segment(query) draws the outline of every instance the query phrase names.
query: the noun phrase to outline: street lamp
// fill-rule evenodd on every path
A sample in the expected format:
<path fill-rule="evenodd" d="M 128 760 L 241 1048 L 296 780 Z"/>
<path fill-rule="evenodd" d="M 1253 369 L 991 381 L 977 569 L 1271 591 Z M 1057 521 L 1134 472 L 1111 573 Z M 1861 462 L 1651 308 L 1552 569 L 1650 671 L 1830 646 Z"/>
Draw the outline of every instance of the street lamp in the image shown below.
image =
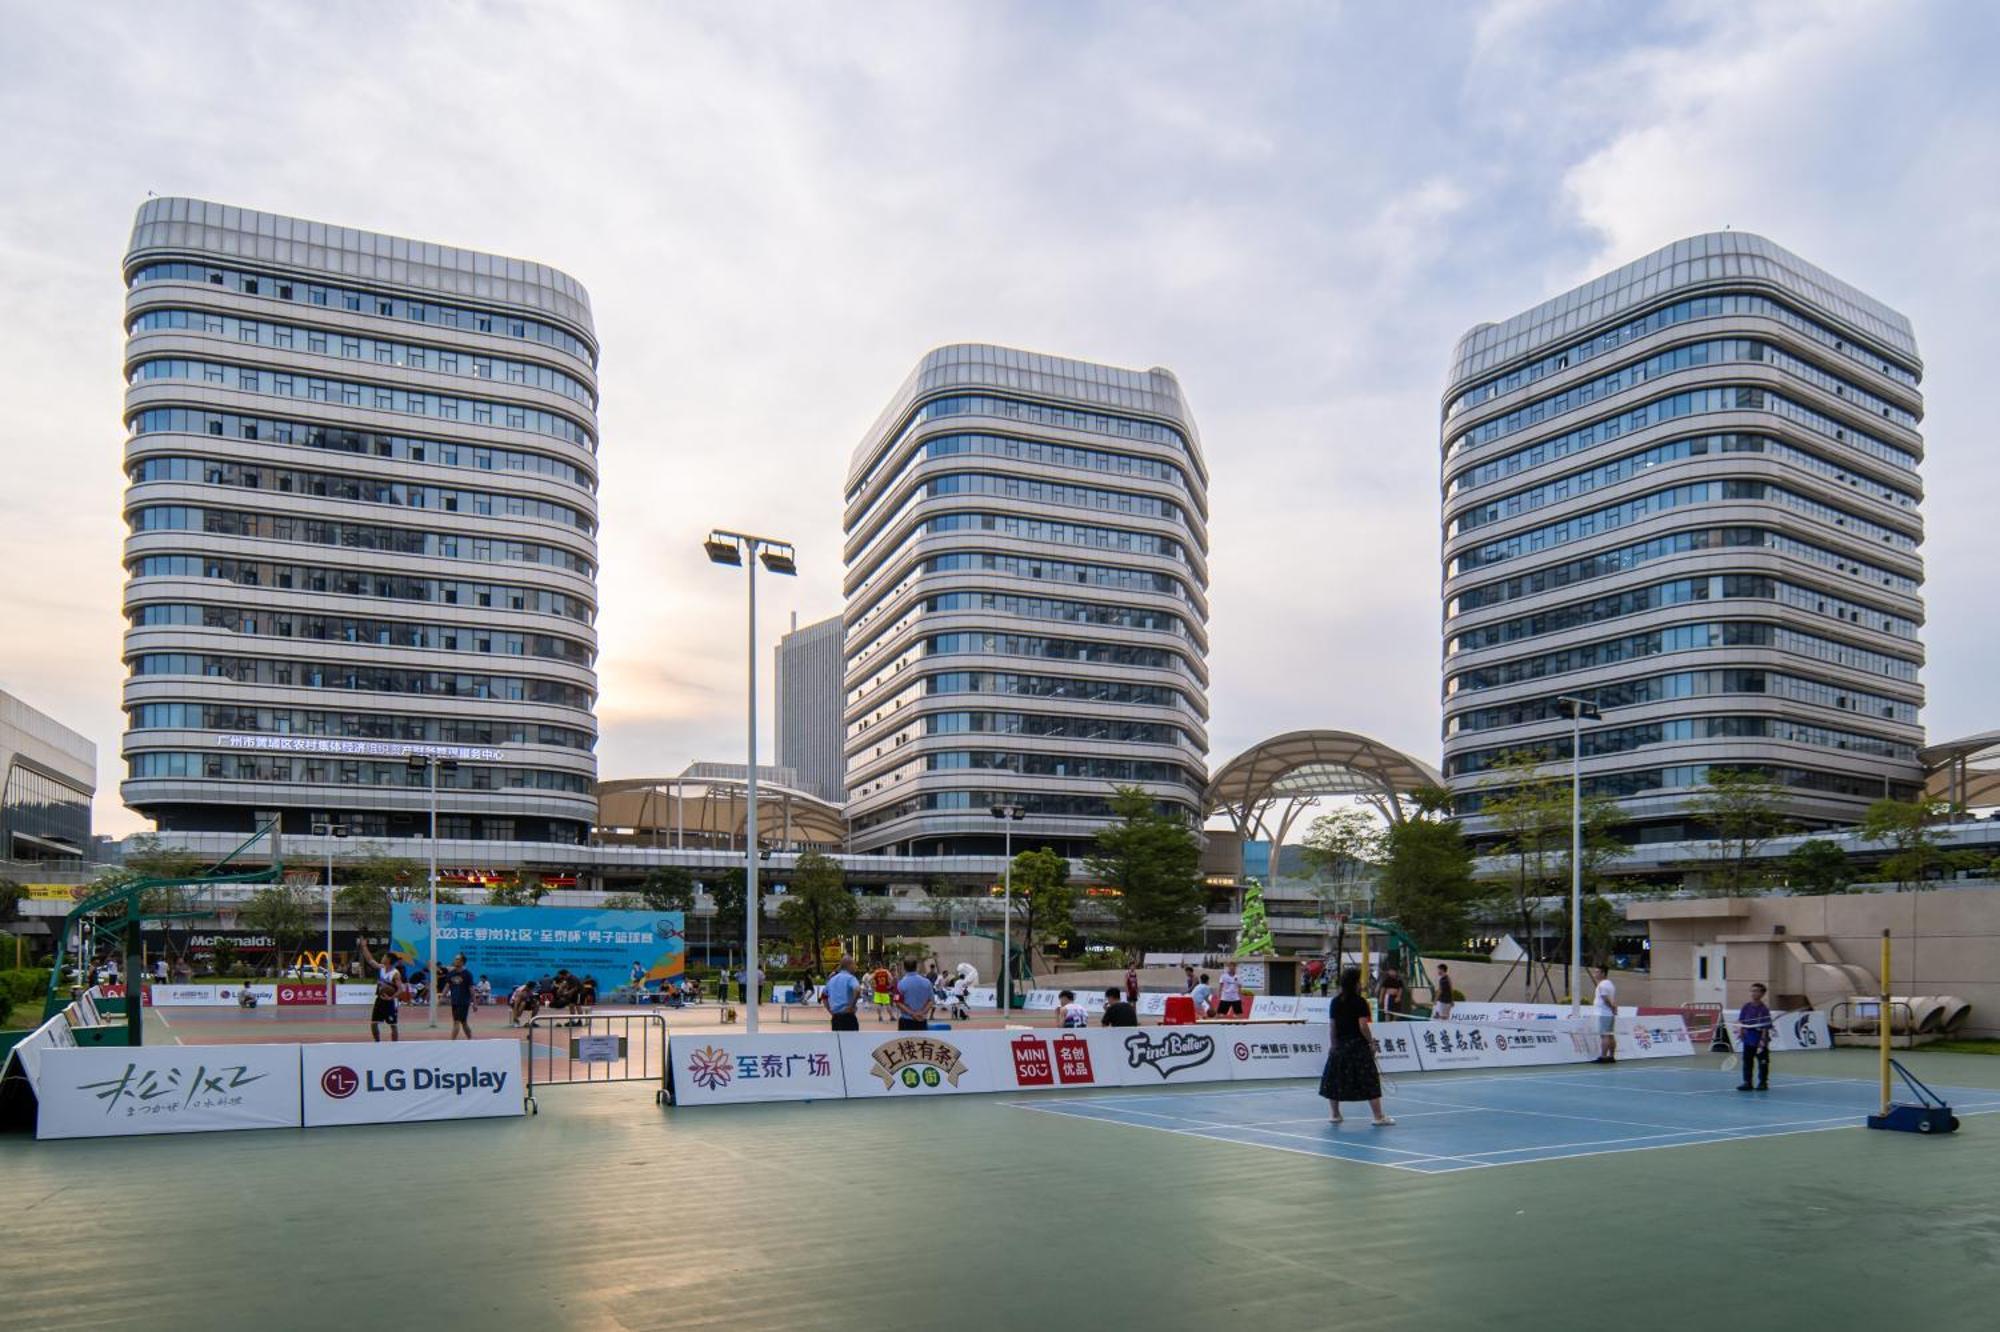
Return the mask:
<path fill-rule="evenodd" d="M 1601 720 L 1601 708 L 1595 703 L 1577 696 L 1561 696 L 1554 700 L 1558 714 L 1572 720 L 1572 844 L 1571 941 L 1569 965 L 1569 986 L 1571 993 L 1571 1018 L 1580 1014 L 1580 990 L 1578 979 L 1581 974 L 1581 880 L 1580 733 L 1583 719 Z"/>
<path fill-rule="evenodd" d="M 746 943 L 746 1034 L 756 1035 L 758 1027 L 758 932 L 759 918 L 757 810 L 757 677 L 756 564 L 761 563 L 771 574 L 796 575 L 795 550 L 792 544 L 765 537 L 716 529 L 705 539 L 704 548 L 712 563 L 748 569 L 748 747 L 746 771 L 745 935 Z M 756 557 L 746 564 L 745 554 Z"/>
<path fill-rule="evenodd" d="M 330 839 L 326 851 L 326 955 L 325 970 L 327 1006 L 332 1007 L 335 1001 L 335 982 L 333 970 L 333 923 L 334 901 L 333 845 Z M 313 835 L 331 838 L 345 838 L 349 831 L 348 825 L 333 822 L 315 821 L 311 828 Z"/>
<path fill-rule="evenodd" d="M 437 843 L 437 797 L 439 772 L 456 773 L 457 764 L 434 753 L 412 749 L 405 751 L 407 773 L 426 771 L 429 791 L 429 831 L 428 912 L 429 932 L 426 989 L 428 1000 L 428 1027 L 437 1028 L 438 952 L 437 948 L 438 866 Z"/>
<path fill-rule="evenodd" d="M 1011 878 L 1012 864 L 1011 845 L 1012 823 L 1025 819 L 1025 811 L 1019 804 L 992 804 L 989 811 L 992 817 L 1002 821 L 1005 852 L 1003 915 L 1003 953 L 1001 963 L 1001 981 L 997 996 L 1003 1019 L 1011 1013 Z"/>

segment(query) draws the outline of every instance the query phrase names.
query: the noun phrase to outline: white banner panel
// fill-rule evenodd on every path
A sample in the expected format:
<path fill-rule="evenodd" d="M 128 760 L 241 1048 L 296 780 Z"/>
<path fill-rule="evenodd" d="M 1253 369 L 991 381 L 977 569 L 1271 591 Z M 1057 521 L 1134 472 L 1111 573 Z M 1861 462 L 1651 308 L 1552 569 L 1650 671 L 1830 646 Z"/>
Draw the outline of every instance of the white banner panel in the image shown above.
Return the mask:
<path fill-rule="evenodd" d="M 350 984 L 342 982 L 336 984 L 335 999 L 337 1006 L 352 1005 L 372 1005 L 375 994 L 375 986 L 370 984 Z"/>
<path fill-rule="evenodd" d="M 1309 1022 L 1330 1023 L 1332 998 L 1328 996 L 1304 996 L 1299 999 L 1297 1016 Z"/>
<path fill-rule="evenodd" d="M 309 1044 L 301 1047 L 305 1123 L 308 1127 L 334 1125 L 522 1115 L 522 1045 L 516 1038 L 468 1040 Z"/>
<path fill-rule="evenodd" d="M 1460 1023 L 1455 1019 L 1445 1022 L 1423 1022 L 1396 1024 L 1413 1029 L 1419 1062 L 1424 1070 L 1542 1065 L 1575 1062 L 1595 1056 L 1597 1048 L 1595 1034 L 1567 1030 L 1553 1022 L 1523 1027 L 1489 1027 L 1476 1022 Z"/>
<path fill-rule="evenodd" d="M 997 1071 L 995 1091 L 1042 1090 L 1124 1086 L 1129 1082 L 1124 1040 L 1132 1028 L 1092 1028 L 1042 1032 L 1004 1032 L 1003 1059 Z"/>
<path fill-rule="evenodd" d="M 748 1035 L 739 1033 L 674 1037 L 669 1044 L 675 1102 L 679 1106 L 843 1098 L 845 1094 L 838 1034 L 823 1032 Z"/>
<path fill-rule="evenodd" d="M 1005 1056 L 1005 1031 L 914 1032 L 838 1033 L 844 1087 L 848 1098 L 907 1097 L 1000 1090 L 998 1069 Z"/>
<path fill-rule="evenodd" d="M 219 1006 L 225 1002 L 219 996 L 215 985 L 181 985 L 177 986 L 153 986 L 151 992 L 151 1004 L 155 1007 L 168 1007 Z M 233 997 L 227 1002 L 234 1003 Z"/>
<path fill-rule="evenodd" d="M 1323 1071 L 1330 1047 L 1330 1030 L 1323 1026 L 1296 1026 L 1288 1024 L 1274 1027 L 1247 1026 L 1234 1028 L 1221 1035 L 1221 1043 L 1234 1080 L 1246 1081 L 1263 1079 L 1317 1077 Z"/>
<path fill-rule="evenodd" d="M 1684 1019 L 1676 1014 L 1640 1017 L 1619 1017 L 1614 1022 L 1618 1059 L 1684 1057 L 1697 1052 L 1689 1037 Z"/>
<path fill-rule="evenodd" d="M 1300 1017 L 1300 996 L 1274 996 L 1256 995 L 1251 999 L 1249 1015 L 1252 1019 L 1288 1020 Z"/>
<path fill-rule="evenodd" d="M 1814 1052 L 1833 1049 L 1831 1035 L 1825 1013 L 1811 1010 L 1773 1011 L 1772 1016 L 1772 1053 Z M 1740 1051 L 1741 1041 L 1737 1012 L 1724 1013 L 1732 1047 Z"/>
<path fill-rule="evenodd" d="M 75 1048 L 75 1042 L 69 1022 L 63 1013 L 44 1022 L 14 1046 L 9 1055 L 19 1062 L 32 1087 L 38 1090 L 42 1055 L 52 1048 Z M 0 1071 L 4 1071 L 4 1061 L 0 1061 Z"/>
<path fill-rule="evenodd" d="M 968 986 L 967 998 L 968 1008 L 993 1010 L 998 1008 L 997 986 Z"/>
<path fill-rule="evenodd" d="M 1142 992 L 1137 1005 L 1137 1011 L 1141 1017 L 1163 1017 L 1168 994 L 1164 992 Z"/>
<path fill-rule="evenodd" d="M 1058 991 L 1053 989 L 1036 989 L 1024 993 L 1022 1005 L 1023 1009 L 1030 1011 L 1054 1011 L 1058 1006 Z"/>
<path fill-rule="evenodd" d="M 37 1125 L 38 1139 L 120 1136 L 301 1126 L 299 1048 L 295 1045 L 245 1045 L 52 1048 L 41 1051 Z"/>
<path fill-rule="evenodd" d="M 1176 1084 L 1230 1080 L 1233 1072 L 1224 1044 L 1243 1028 L 1175 1026 L 1119 1030 L 1123 1057 L 1123 1085 L 1152 1087 L 1168 1083 Z"/>

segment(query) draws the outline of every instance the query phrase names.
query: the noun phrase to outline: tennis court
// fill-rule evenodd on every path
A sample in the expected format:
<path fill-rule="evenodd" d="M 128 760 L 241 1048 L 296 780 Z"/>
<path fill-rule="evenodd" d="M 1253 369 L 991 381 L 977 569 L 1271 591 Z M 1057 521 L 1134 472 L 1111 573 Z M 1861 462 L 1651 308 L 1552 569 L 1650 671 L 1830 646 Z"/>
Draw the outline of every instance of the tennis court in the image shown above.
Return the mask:
<path fill-rule="evenodd" d="M 1676 1061 L 1674 1066 L 1563 1066 L 1546 1071 L 1463 1075 L 1419 1075 L 1385 1080 L 1385 1109 L 1397 1121 L 1393 1127 L 1373 1127 L 1364 1104 L 1347 1105 L 1342 1126 L 1328 1123 L 1327 1105 L 1310 1086 L 1297 1084 L 1213 1091 L 1173 1090 L 1092 1097 L 1012 1101 L 1021 1110 L 1424 1174 L 1441 1174 L 1536 1162 L 1853 1128 L 1879 1104 L 1879 1085 L 1871 1080 L 1813 1075 L 1817 1056 L 1780 1064 L 1772 1091 L 1737 1092 L 1737 1075 L 1716 1069 L 1714 1060 Z M 1960 1117 L 2000 1112 L 2000 1091 L 1938 1087 Z"/>

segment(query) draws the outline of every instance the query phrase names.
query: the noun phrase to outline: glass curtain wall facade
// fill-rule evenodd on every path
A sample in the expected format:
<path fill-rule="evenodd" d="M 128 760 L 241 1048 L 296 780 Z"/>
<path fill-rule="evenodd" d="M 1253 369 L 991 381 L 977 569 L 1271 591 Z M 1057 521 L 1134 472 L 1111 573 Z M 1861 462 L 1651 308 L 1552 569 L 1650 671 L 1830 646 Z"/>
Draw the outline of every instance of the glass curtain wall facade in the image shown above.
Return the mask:
<path fill-rule="evenodd" d="M 987 345 L 948 345 L 926 355 L 856 450 L 846 493 L 845 746 L 853 850 L 916 855 L 998 854 L 1004 833 L 989 807 L 1018 804 L 1026 817 L 1013 825 L 1016 850 L 1047 845 L 1069 856 L 1086 852 L 1118 786 L 1138 786 L 1161 808 L 1198 825 L 1207 757 L 1207 474 L 1194 424 L 1173 374 L 1162 369 L 1134 371 Z"/>
<path fill-rule="evenodd" d="M 1728 231 L 1685 239 L 1511 319 L 1474 328 L 1460 340 L 1442 404 L 1444 771 L 1475 833 L 1500 755 L 1527 752 L 1568 767 L 1572 741 L 1555 699 L 1578 695 L 1603 709 L 1582 735 L 1584 789 L 1617 797 L 1642 842 L 1708 836 L 1688 805 L 1717 769 L 1762 771 L 1782 787 L 1787 815 L 1805 828 L 1852 823 L 1872 799 L 1913 794 L 1919 783 L 1923 603 L 1920 358 L 1906 318 L 1759 236 Z"/>
<path fill-rule="evenodd" d="M 96 747 L 86 738 L 5 692 L 0 692 L 0 866 L 10 862 L 45 863 L 81 862 L 92 850 L 92 799 L 95 791 Z"/>
<path fill-rule="evenodd" d="M 126 581 L 124 801 L 166 831 L 250 831 L 261 813 L 281 813 L 288 834 L 331 820 L 366 838 L 426 836 L 429 775 L 407 761 L 414 751 L 456 764 L 438 777 L 441 838 L 578 843 L 594 821 L 597 510 L 596 345 L 587 293 L 573 278 L 540 264 L 189 199 L 165 198 L 141 206 L 126 259 Z"/>

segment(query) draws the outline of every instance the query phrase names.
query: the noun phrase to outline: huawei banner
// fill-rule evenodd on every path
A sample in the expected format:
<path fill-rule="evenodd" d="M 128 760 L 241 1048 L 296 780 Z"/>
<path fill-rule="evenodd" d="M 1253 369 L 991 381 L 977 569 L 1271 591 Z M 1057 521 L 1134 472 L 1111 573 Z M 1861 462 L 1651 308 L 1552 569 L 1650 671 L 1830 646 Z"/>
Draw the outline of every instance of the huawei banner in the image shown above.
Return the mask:
<path fill-rule="evenodd" d="M 517 1039 L 309 1044 L 295 1048 L 301 1056 L 305 1126 L 313 1126 L 512 1116 L 523 1114 L 522 1045 Z"/>
<path fill-rule="evenodd" d="M 246 1045 L 56 1048 L 41 1051 L 36 1134 L 39 1139 L 122 1136 L 301 1126 L 298 1045 Z"/>

